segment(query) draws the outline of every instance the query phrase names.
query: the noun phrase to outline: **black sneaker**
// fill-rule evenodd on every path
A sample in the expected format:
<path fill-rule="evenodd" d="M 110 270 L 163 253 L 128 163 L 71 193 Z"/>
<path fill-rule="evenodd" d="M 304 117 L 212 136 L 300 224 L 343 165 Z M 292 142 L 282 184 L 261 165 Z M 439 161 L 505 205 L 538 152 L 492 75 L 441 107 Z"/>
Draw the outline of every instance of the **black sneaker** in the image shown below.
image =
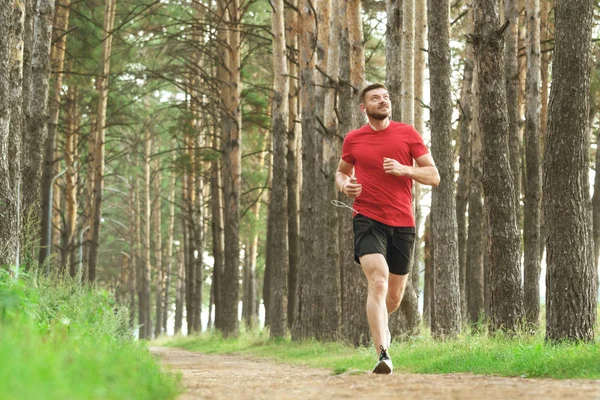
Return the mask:
<path fill-rule="evenodd" d="M 380 350 L 381 350 L 378 362 L 373 370 L 373 373 L 380 374 L 391 374 L 393 370 L 393 367 L 391 359 L 387 354 L 387 350 L 380 346 Z"/>

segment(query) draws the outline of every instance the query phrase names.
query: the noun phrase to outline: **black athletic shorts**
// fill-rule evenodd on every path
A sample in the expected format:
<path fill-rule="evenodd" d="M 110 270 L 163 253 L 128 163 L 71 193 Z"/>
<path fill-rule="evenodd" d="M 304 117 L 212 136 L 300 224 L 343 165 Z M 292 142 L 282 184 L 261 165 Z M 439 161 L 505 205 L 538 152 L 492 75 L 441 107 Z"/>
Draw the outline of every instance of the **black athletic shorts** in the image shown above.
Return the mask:
<path fill-rule="evenodd" d="M 413 252 L 413 246 L 415 238 L 415 227 L 393 227 L 379 222 L 360 214 L 355 217 L 353 222 L 354 238 L 354 253 L 356 262 L 360 263 L 359 258 L 364 255 L 377 253 L 385 256 L 388 265 L 390 273 L 398 275 L 407 275 Z"/>

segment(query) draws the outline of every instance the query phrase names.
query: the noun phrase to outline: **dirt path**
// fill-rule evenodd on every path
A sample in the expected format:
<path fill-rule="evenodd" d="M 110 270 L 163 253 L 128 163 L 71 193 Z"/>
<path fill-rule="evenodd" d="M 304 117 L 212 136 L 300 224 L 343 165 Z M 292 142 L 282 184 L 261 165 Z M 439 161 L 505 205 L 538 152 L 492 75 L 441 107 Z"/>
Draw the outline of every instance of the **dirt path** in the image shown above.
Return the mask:
<path fill-rule="evenodd" d="M 164 365 L 182 372 L 184 385 L 187 390 L 180 398 L 181 400 L 204 399 L 266 399 L 270 400 L 311 399 L 327 400 L 334 399 L 504 399 L 600 399 L 600 381 L 562 380 L 542 380 L 475 376 L 467 374 L 434 375 L 398 374 L 383 376 L 369 373 L 332 375 L 329 370 L 294 366 L 260 359 L 256 359 L 235 355 L 209 355 L 171 348 L 152 347 L 151 352 L 160 358 Z"/>

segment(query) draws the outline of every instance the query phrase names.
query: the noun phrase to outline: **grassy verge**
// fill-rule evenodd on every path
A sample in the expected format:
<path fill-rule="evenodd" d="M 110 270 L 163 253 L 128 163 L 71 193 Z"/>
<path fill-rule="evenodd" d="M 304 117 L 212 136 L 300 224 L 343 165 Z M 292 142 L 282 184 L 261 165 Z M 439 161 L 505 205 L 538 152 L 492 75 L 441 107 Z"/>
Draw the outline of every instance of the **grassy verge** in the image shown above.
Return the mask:
<path fill-rule="evenodd" d="M 439 341 L 434 340 L 425 333 L 422 337 L 414 338 L 408 341 L 392 343 L 390 351 L 397 372 L 436 374 L 465 372 L 486 375 L 566 379 L 600 379 L 600 344 L 567 344 L 553 345 L 545 344 L 542 336 L 527 336 L 508 338 L 499 335 L 491 337 L 480 334 L 470 334 L 462 336 L 455 340 Z M 235 353 L 268 358 L 283 362 L 330 369 L 334 373 L 370 371 L 376 361 L 373 349 L 360 348 L 356 349 L 339 343 L 320 343 L 315 341 L 295 342 L 288 340 L 268 340 L 268 334 L 245 334 L 236 339 L 225 339 L 206 334 L 201 336 L 165 338 L 158 343 L 165 346 L 178 347 L 206 353 Z"/>
<path fill-rule="evenodd" d="M 75 280 L 30 276 L 14 281 L 5 270 L 0 269 L 0 361 L 0 374 L 3 378 L 0 387 L 0 398 L 5 399 L 174 399 L 180 391 L 179 377 L 163 372 L 147 350 L 144 343 L 134 342 L 129 330 L 126 310 L 117 308 L 108 292 L 84 288 Z"/>

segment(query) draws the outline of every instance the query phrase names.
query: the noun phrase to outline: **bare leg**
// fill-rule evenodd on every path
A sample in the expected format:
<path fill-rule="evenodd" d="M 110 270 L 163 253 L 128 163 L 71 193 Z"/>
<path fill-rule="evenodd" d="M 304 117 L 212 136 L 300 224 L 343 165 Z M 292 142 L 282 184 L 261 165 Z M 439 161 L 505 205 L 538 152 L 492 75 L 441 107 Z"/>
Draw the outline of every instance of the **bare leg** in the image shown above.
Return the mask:
<path fill-rule="evenodd" d="M 377 354 L 379 355 L 380 346 L 387 346 L 387 337 L 388 315 L 386 303 L 386 299 L 388 288 L 388 277 L 389 273 L 387 263 L 383 255 L 379 254 L 370 254 L 360 257 L 360 262 L 364 273 L 368 281 L 368 293 L 366 309 L 369 326 Z"/>
<path fill-rule="evenodd" d="M 388 289 L 386 299 L 386 303 L 388 315 L 390 315 L 399 308 L 403 297 L 406 285 L 408 280 L 409 274 L 403 275 L 390 274 L 388 280 Z"/>

